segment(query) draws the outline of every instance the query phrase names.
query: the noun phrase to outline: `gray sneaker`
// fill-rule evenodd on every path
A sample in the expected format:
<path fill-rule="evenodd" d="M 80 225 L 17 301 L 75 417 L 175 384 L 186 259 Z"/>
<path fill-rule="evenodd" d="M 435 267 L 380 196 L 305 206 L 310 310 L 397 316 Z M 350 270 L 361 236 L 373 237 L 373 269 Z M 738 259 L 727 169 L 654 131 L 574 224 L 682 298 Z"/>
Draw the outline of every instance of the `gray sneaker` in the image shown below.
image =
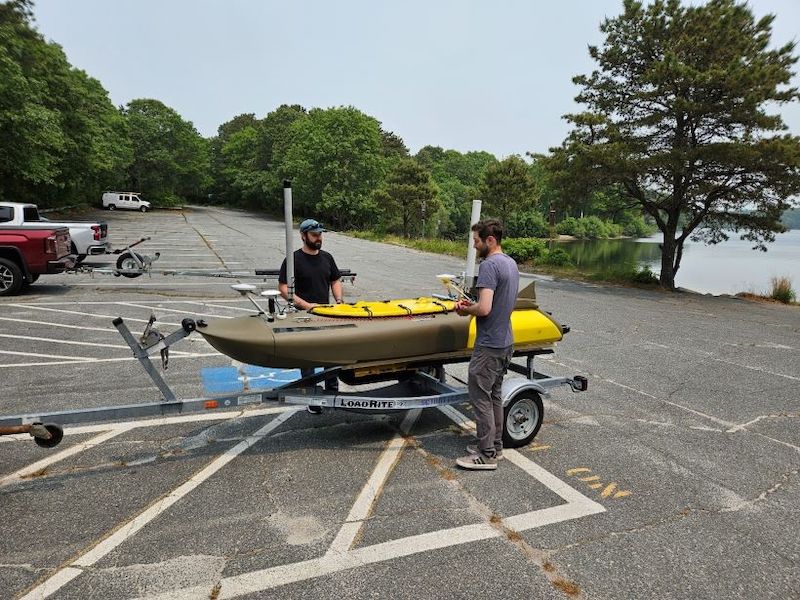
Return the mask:
<path fill-rule="evenodd" d="M 456 464 L 464 469 L 475 470 L 497 470 L 497 459 L 492 457 L 488 457 L 481 453 L 479 454 L 468 454 L 467 456 L 457 459 Z"/>
<path fill-rule="evenodd" d="M 474 455 L 480 454 L 481 452 L 479 448 L 476 444 L 471 444 L 466 446 L 466 449 L 469 454 Z M 496 451 L 495 459 L 501 460 L 504 458 L 502 448 Z"/>

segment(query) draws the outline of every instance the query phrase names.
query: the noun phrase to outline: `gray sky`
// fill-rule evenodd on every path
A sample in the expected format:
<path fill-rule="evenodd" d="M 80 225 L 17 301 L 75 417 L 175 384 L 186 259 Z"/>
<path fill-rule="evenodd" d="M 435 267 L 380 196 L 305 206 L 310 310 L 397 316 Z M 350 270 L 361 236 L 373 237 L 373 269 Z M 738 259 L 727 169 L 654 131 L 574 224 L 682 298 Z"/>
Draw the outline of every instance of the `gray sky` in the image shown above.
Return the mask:
<path fill-rule="evenodd" d="M 603 18 L 621 13 L 622 0 L 511 0 L 497 1 L 453 0 L 341 1 L 325 0 L 37 0 L 34 8 L 37 26 L 45 37 L 62 45 L 71 63 L 101 81 L 115 104 L 122 105 L 135 98 L 156 98 L 176 110 L 205 136 L 214 135 L 218 126 L 240 113 L 253 112 L 259 119 L 283 103 L 299 103 L 307 108 L 352 105 L 383 122 L 384 128 L 401 136 L 413 153 L 426 144 L 465 151 L 486 150 L 500 156 L 544 151 L 562 141 L 568 129 L 560 115 L 575 110 L 572 76 L 593 69 L 586 46 L 603 41 L 598 29 Z M 777 45 L 800 38 L 800 0 L 749 0 L 757 17 L 774 12 L 773 42 Z M 800 105 L 781 111 L 792 133 L 800 135 Z"/>

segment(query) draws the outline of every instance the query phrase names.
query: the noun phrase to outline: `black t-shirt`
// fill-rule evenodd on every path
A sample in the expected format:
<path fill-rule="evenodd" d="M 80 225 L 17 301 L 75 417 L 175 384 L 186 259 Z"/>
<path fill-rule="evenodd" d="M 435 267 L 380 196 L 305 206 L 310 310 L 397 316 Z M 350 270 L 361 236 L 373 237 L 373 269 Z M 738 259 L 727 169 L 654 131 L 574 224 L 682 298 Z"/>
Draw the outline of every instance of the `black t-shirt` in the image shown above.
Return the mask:
<path fill-rule="evenodd" d="M 301 248 L 294 252 L 295 287 L 294 292 L 304 300 L 311 303 L 324 304 L 330 303 L 329 291 L 331 282 L 340 279 L 341 275 L 332 255 L 321 249 L 317 254 L 313 255 L 306 253 Z M 287 283 L 286 263 L 285 259 L 281 266 L 279 276 L 279 283 Z"/>

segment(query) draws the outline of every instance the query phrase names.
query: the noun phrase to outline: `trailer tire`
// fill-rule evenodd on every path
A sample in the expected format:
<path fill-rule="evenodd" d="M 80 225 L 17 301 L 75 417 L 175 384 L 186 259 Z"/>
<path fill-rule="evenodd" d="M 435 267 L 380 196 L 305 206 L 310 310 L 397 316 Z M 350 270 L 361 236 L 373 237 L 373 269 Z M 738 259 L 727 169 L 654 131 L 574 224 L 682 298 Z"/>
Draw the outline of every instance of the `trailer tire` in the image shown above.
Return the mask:
<path fill-rule="evenodd" d="M 18 294 L 23 285 L 23 274 L 21 268 L 14 262 L 8 259 L 0 258 L 0 296 L 10 296 Z"/>
<path fill-rule="evenodd" d="M 529 444 L 537 434 L 543 422 L 543 406 L 540 394 L 534 390 L 526 389 L 515 395 L 504 409 L 503 430 L 503 442 L 505 447 L 516 448 Z"/>
<path fill-rule="evenodd" d="M 115 204 L 109 204 L 107 207 L 109 211 L 114 211 L 116 208 Z"/>
<path fill-rule="evenodd" d="M 142 256 L 130 251 L 126 251 L 119 256 L 116 262 L 117 269 L 122 270 L 131 270 L 140 268 L 139 265 L 133 257 L 136 256 L 144 265 L 144 260 Z M 120 273 L 118 274 L 128 278 L 134 278 L 138 277 L 143 273 L 139 272 L 137 273 Z"/>

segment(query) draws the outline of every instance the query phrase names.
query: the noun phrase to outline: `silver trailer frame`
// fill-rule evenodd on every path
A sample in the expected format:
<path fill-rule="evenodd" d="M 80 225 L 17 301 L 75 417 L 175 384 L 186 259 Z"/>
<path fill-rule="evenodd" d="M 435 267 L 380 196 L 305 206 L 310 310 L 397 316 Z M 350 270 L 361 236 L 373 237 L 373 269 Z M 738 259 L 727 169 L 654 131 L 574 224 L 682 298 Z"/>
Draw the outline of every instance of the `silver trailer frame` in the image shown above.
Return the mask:
<path fill-rule="evenodd" d="M 343 367 L 333 367 L 273 389 L 241 393 L 185 399 L 179 399 L 150 359 L 158 353 L 164 370 L 168 365 L 170 347 L 196 330 L 196 322 L 189 318 L 183 319 L 180 329 L 166 335 L 153 328 L 156 317 L 152 316 L 141 337 L 137 339 L 120 316 L 113 323 L 161 394 L 163 400 L 156 402 L 0 416 L 0 435 L 29 433 L 38 445 L 48 448 L 56 446 L 63 437 L 63 425 L 137 418 L 172 416 L 197 412 L 238 408 L 268 402 L 379 413 L 403 410 L 432 408 L 465 402 L 469 399 L 467 388 L 447 384 L 444 363 L 433 364 L 429 369 L 420 368 L 402 382 L 367 391 L 342 392 L 334 394 L 326 393 L 317 385 L 342 371 Z M 507 446 L 514 447 L 525 445 L 533 439 L 541 426 L 543 415 L 542 397 L 548 397 L 553 389 L 565 386 L 578 393 L 588 388 L 587 378 L 578 375 L 571 377 L 549 377 L 535 370 L 534 359 L 537 354 L 552 353 L 551 349 L 518 354 L 526 357 L 526 367 L 512 363 L 509 369 L 525 376 L 508 378 L 503 382 L 502 393 L 505 414 L 504 437 Z"/>

